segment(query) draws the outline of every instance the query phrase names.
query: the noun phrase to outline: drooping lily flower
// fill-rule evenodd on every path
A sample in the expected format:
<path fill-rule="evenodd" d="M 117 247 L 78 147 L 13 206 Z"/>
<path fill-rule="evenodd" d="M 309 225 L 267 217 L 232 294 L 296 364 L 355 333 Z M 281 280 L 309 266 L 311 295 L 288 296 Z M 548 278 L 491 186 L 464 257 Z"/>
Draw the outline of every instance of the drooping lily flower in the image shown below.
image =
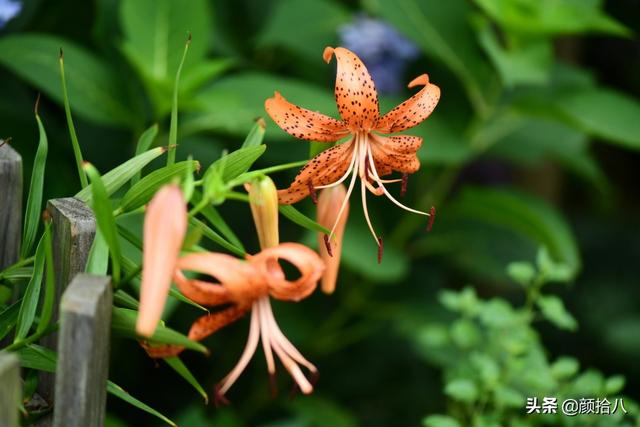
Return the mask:
<path fill-rule="evenodd" d="M 143 255 L 142 278 L 140 301 L 140 309 L 136 327 L 138 334 L 145 336 L 151 336 L 155 330 L 163 310 L 179 254 L 187 229 L 187 215 L 186 204 L 178 185 L 167 185 L 158 191 L 146 208 L 143 235 Z"/>
<path fill-rule="evenodd" d="M 332 228 L 330 238 L 334 234 L 355 185 L 356 178 L 360 177 L 362 202 L 367 224 L 379 248 L 379 257 L 382 250 L 382 239 L 375 231 L 369 216 L 366 201 L 367 190 L 377 196 L 384 195 L 396 205 L 410 212 L 433 218 L 435 211 L 423 212 L 404 206 L 386 189 L 385 184 L 404 181 L 400 179 L 388 180 L 381 178 L 395 171 L 405 175 L 416 172 L 420 166 L 416 153 L 422 143 L 422 138 L 408 135 L 382 136 L 406 130 L 419 124 L 429 116 L 436 106 L 440 97 L 440 89 L 429 81 L 428 74 L 423 74 L 409 83 L 409 87 L 424 86 L 419 92 L 384 115 L 380 117 L 377 92 L 373 81 L 362 61 L 352 52 L 342 47 L 327 47 L 322 55 L 327 64 L 335 54 L 337 62 L 335 94 L 340 120 L 292 104 L 277 92 L 264 102 L 266 111 L 283 130 L 300 139 L 325 142 L 335 142 L 348 136 L 348 140 L 324 151 L 309 161 L 288 188 L 278 192 L 279 202 L 283 204 L 295 203 L 321 189 L 339 185 L 351 176 L 344 204 Z"/>
<path fill-rule="evenodd" d="M 317 215 L 317 220 L 319 224 L 325 227 L 332 227 L 334 223 L 337 225 L 334 231 L 332 241 L 329 240 L 329 236 L 323 233 L 318 233 L 318 241 L 320 254 L 325 263 L 326 269 L 321 281 L 321 288 L 324 293 L 329 294 L 333 293 L 336 285 L 342 249 L 342 241 L 346 224 L 348 218 L 349 206 L 346 196 L 347 191 L 344 185 L 340 185 L 322 190 L 318 198 Z M 344 203 L 347 203 L 344 212 L 340 216 L 340 210 Z"/>
<path fill-rule="evenodd" d="M 307 394 L 313 392 L 313 386 L 301 370 L 302 365 L 313 375 L 317 374 L 317 368 L 303 357 L 285 336 L 275 321 L 270 302 L 270 297 L 290 301 L 299 301 L 312 293 L 324 271 L 324 263 L 317 253 L 303 245 L 295 243 L 278 243 L 278 208 L 276 188 L 270 180 L 264 179 L 252 184 L 249 193 L 251 207 L 263 250 L 257 254 L 241 260 L 227 254 L 206 252 L 192 253 L 179 258 L 176 253 L 172 261 L 166 261 L 173 269 L 171 275 L 183 295 L 202 305 L 227 307 L 201 317 L 192 324 L 188 336 L 191 340 L 200 341 L 251 311 L 250 329 L 246 346 L 237 364 L 216 388 L 216 403 L 228 403 L 224 395 L 243 372 L 256 350 L 261 339 L 272 384 L 275 378 L 275 353 L 303 393 Z M 160 306 L 141 305 L 139 319 L 146 319 L 153 316 L 153 329 L 145 336 L 150 336 L 158 322 L 169 287 L 159 286 L 152 293 L 164 292 L 164 298 L 155 300 Z M 141 343 L 151 357 L 160 358 L 175 356 L 184 350 L 182 346 L 168 345 L 157 346 Z M 286 260 L 299 270 L 300 277 L 293 281 L 287 280 L 278 260 Z M 214 277 L 218 282 L 187 278 L 186 271 Z M 143 294 L 146 288 L 156 288 L 155 282 L 143 281 Z M 186 210 L 182 215 L 186 223 Z M 162 280 L 166 279 L 163 269 Z"/>

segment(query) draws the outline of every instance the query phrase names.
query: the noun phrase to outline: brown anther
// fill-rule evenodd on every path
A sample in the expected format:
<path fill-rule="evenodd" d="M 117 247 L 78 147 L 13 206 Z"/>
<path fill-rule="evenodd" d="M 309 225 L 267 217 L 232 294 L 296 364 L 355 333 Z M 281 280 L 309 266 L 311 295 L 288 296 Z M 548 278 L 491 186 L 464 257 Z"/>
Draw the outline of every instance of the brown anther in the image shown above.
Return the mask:
<path fill-rule="evenodd" d="M 271 396 L 274 400 L 277 397 L 278 393 L 277 382 L 275 373 L 270 372 L 269 375 L 269 383 Z"/>
<path fill-rule="evenodd" d="M 216 408 L 217 408 L 230 405 L 230 401 L 225 397 L 223 393 L 220 392 L 220 385 L 218 384 L 217 383 L 214 389 L 214 397 L 213 402 Z"/>
<path fill-rule="evenodd" d="M 407 190 L 408 182 L 408 175 L 407 173 L 403 173 L 402 175 L 402 179 L 400 196 L 403 197 L 405 196 Z"/>
<path fill-rule="evenodd" d="M 311 180 L 310 179 L 307 183 L 308 188 L 310 196 L 311 196 L 313 203 L 317 205 L 318 201 L 318 199 L 316 191 Z"/>
<path fill-rule="evenodd" d="M 433 224 L 435 220 L 436 213 L 436 209 L 433 205 L 430 210 L 428 226 L 427 224 L 427 230 L 428 232 L 431 231 Z"/>
<path fill-rule="evenodd" d="M 382 261 L 383 254 L 384 248 L 383 239 L 380 235 L 380 237 L 378 237 L 378 263 L 379 265 Z"/>
<path fill-rule="evenodd" d="M 331 244 L 329 238 L 329 236 L 325 234 L 323 237 L 325 246 L 328 254 L 331 257 L 333 257 L 332 249 Z"/>

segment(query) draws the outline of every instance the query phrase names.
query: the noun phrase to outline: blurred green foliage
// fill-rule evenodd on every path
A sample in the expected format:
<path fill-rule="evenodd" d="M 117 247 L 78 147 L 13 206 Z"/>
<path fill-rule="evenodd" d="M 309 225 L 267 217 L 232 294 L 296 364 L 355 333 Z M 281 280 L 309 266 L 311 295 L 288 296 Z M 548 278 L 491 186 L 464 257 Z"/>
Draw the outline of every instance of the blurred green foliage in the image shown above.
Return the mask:
<path fill-rule="evenodd" d="M 428 427 L 558 426 L 640 426 L 637 398 L 640 394 L 640 286 L 640 210 L 637 184 L 640 141 L 640 60 L 637 53 L 640 12 L 632 0 L 393 0 L 264 0 L 113 0 L 44 2 L 24 1 L 22 13 L 0 30 L 0 134 L 10 137 L 46 198 L 75 195 L 99 207 L 102 236 L 92 251 L 91 271 L 105 272 L 110 254 L 123 273 L 115 298 L 120 321 L 114 331 L 111 378 L 133 395 L 110 382 L 110 393 L 143 406 L 136 396 L 181 426 L 367 426 L 424 425 Z M 255 119 L 265 116 L 263 102 L 277 90 L 296 104 L 336 116 L 333 88 L 334 68 L 321 61 L 322 48 L 340 43 L 338 29 L 363 13 L 390 24 L 419 47 L 421 54 L 403 78 L 407 82 L 425 71 L 442 90 L 440 105 L 426 122 L 408 133 L 426 138 L 419 155 L 423 168 L 411 178 L 406 203 L 420 209 L 439 207 L 434 231 L 425 235 L 423 221 L 374 200 L 370 207 L 386 238 L 383 264 L 375 264 L 376 252 L 354 202 L 345 240 L 341 277 L 335 296 L 316 295 L 298 305 L 274 304 L 285 333 L 320 367 L 322 376 L 314 396 L 270 399 L 263 363 L 258 357 L 230 396 L 235 405 L 221 410 L 203 406 L 201 395 L 226 373 L 241 351 L 246 323 L 235 324 L 205 342 L 214 355 L 187 354 L 168 365 L 156 366 L 137 345 L 132 327 L 139 280 L 141 208 L 163 183 L 180 180 L 202 216 L 192 222 L 188 245 L 241 254 L 258 248 L 247 207 L 234 189 L 252 176 L 250 171 L 308 159 L 309 144 L 289 137 L 268 119 L 266 129 Z M 0 272 L 0 339 L 20 325 L 16 343 L 26 368 L 49 370 L 56 355 L 20 341 L 31 332 L 39 289 L 31 278 L 41 274 L 43 253 L 33 259 L 34 249 L 19 264 Z M 630 416 L 526 415 L 527 397 L 623 398 Z M 68 93 L 85 159 L 95 164 L 91 188 L 80 190 L 65 120 L 58 64 L 59 49 L 63 49 Z M 168 145 L 175 76 L 188 33 L 193 38 L 179 84 L 178 162 L 165 168 L 159 147 Z M 178 340 L 200 310 L 174 290 L 165 317 L 170 326 L 162 329 L 166 343 Z M 282 239 L 315 243 L 313 206 L 305 201 L 283 219 Z M 150 425 L 158 420 L 116 399 L 109 401 L 109 426 Z M 40 128 L 40 140 L 48 141 L 47 169 L 36 155 L 39 131 L 31 110 L 39 92 L 43 94 L 39 114 L 48 132 Z M 381 97 L 383 112 L 400 102 L 408 93 Z M 292 173 L 273 174 L 280 187 L 289 183 Z M 34 375 L 27 373 L 26 398 L 33 393 Z M 29 236 L 34 235 L 34 208 L 29 210 Z M 9 306 L 11 291 L 23 298 Z"/>

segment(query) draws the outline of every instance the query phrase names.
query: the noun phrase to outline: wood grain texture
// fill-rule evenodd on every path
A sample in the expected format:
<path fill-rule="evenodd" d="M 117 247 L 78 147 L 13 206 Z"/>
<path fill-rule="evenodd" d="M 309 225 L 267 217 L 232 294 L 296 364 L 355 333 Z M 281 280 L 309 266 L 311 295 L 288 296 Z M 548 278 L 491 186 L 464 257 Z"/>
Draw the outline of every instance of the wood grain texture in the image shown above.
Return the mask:
<path fill-rule="evenodd" d="M 98 427 L 104 425 L 106 402 L 106 384 L 108 375 L 109 353 L 109 341 L 111 321 L 112 292 L 109 277 L 84 274 L 78 274 L 73 280 L 64 293 L 60 307 L 61 311 L 61 324 L 58 345 L 59 351 L 58 356 L 53 427 Z"/>
<path fill-rule="evenodd" d="M 75 275 L 84 271 L 92 243 L 95 235 L 96 225 L 94 216 L 90 208 L 78 199 L 72 198 L 50 199 L 47 204 L 47 211 L 52 219 L 53 231 L 53 248 L 56 291 L 54 306 L 53 321 L 57 321 L 59 306 L 63 293 Z M 39 378 L 38 392 L 50 405 L 54 401 L 55 383 L 55 375 L 50 373 L 40 373 Z M 42 339 L 40 344 L 57 351 L 57 333 L 52 333 Z M 49 425 L 45 422 L 38 424 L 44 426 Z"/>
<path fill-rule="evenodd" d="M 5 427 L 19 427 L 18 409 L 22 393 L 20 374 L 20 363 L 18 357 L 12 353 L 0 353 L 0 426 Z"/>
<path fill-rule="evenodd" d="M 22 191 L 23 187 L 22 166 L 22 158 L 8 143 L 0 147 L 0 270 L 16 262 L 19 257 L 21 235 L 22 233 Z"/>

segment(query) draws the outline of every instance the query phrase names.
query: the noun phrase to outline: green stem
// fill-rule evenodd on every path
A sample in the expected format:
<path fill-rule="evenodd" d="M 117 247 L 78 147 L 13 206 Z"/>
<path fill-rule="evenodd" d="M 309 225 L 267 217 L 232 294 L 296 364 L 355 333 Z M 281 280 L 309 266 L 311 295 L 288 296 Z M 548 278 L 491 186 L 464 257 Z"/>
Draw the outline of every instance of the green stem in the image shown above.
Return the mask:
<path fill-rule="evenodd" d="M 45 335 L 46 335 L 59 329 L 59 324 L 53 324 L 45 329 L 35 333 L 21 341 L 15 342 L 8 346 L 3 349 L 5 351 L 15 351 L 38 340 Z"/>
<path fill-rule="evenodd" d="M 252 179 L 256 178 L 262 175 L 267 175 L 271 173 L 277 172 L 303 166 L 308 163 L 308 160 L 298 161 L 274 166 L 256 170 L 244 173 L 236 178 L 228 182 L 227 186 L 230 188 L 243 184 L 248 181 Z"/>
<path fill-rule="evenodd" d="M 62 49 L 60 49 L 59 63 L 61 78 L 63 93 L 63 99 L 67 123 L 77 168 L 82 188 L 88 187 L 88 179 L 82 167 L 83 162 L 83 158 L 72 117 L 68 95 L 64 67 L 64 57 Z"/>

